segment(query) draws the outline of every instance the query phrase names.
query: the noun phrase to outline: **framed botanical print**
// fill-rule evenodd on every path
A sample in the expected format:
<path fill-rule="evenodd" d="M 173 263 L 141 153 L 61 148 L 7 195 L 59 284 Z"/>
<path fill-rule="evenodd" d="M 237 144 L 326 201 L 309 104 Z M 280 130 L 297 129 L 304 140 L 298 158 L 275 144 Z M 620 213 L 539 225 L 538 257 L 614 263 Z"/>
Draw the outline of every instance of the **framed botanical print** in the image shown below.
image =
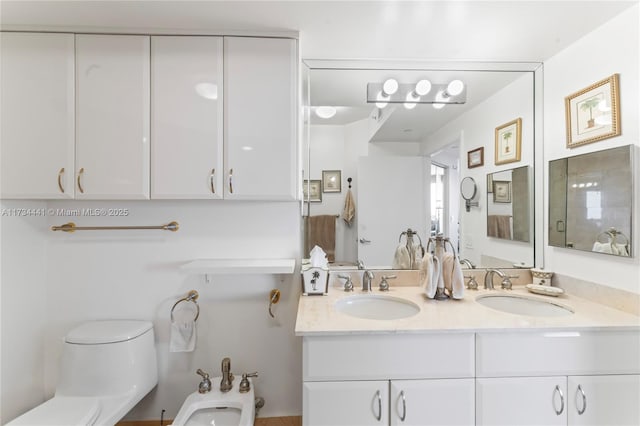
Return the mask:
<path fill-rule="evenodd" d="M 328 193 L 333 192 L 341 192 L 341 170 L 322 170 L 322 192 Z"/>
<path fill-rule="evenodd" d="M 468 168 L 473 168 L 481 166 L 484 164 L 484 147 L 480 147 L 473 150 L 467 152 L 467 156 Z"/>
<path fill-rule="evenodd" d="M 497 181 L 493 180 L 493 201 L 496 203 L 511 203 L 511 181 Z"/>
<path fill-rule="evenodd" d="M 520 161 L 521 159 L 521 133 L 522 121 L 521 117 L 495 128 L 495 164 L 497 165 Z"/>
<path fill-rule="evenodd" d="M 315 202 L 322 202 L 321 180 L 304 180 L 303 185 L 303 197 L 304 201 Z"/>
<path fill-rule="evenodd" d="M 567 148 L 571 148 L 616 136 L 621 135 L 619 89 L 618 74 L 615 74 L 570 95 L 565 98 L 565 108 L 567 140 L 566 144 Z"/>

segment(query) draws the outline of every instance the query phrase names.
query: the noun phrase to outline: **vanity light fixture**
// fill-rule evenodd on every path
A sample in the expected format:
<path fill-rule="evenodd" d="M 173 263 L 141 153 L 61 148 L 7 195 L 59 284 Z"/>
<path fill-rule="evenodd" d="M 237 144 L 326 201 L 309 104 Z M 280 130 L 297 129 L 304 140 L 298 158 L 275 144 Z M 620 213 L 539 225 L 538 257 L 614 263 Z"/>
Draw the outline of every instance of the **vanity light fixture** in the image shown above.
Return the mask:
<path fill-rule="evenodd" d="M 412 109 L 418 104 L 441 104 L 436 108 L 441 108 L 446 104 L 462 104 L 466 102 L 466 86 L 462 81 L 457 79 L 445 84 L 437 84 L 425 79 L 420 79 L 419 81 L 411 83 L 399 83 L 394 79 L 388 79 L 381 83 L 367 83 L 367 103 L 375 103 L 378 108 L 383 108 L 390 103 L 403 103 L 407 109 Z"/>
<path fill-rule="evenodd" d="M 332 117 L 336 114 L 337 111 L 335 107 L 329 106 L 319 106 L 315 108 L 315 114 L 319 117 L 323 119 L 328 119 Z"/>

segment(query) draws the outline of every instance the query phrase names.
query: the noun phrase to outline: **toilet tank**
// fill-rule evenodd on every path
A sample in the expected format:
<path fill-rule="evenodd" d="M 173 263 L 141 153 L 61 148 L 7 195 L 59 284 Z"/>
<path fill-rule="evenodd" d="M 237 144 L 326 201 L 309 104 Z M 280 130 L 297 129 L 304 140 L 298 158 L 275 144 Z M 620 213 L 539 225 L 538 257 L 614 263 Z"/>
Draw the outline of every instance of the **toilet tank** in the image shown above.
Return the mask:
<path fill-rule="evenodd" d="M 58 385 L 56 389 L 56 396 L 115 396 L 130 392 L 145 395 L 157 384 L 158 377 L 153 325 L 148 321 L 126 320 L 105 320 L 86 322 L 70 331 L 65 338 Z"/>

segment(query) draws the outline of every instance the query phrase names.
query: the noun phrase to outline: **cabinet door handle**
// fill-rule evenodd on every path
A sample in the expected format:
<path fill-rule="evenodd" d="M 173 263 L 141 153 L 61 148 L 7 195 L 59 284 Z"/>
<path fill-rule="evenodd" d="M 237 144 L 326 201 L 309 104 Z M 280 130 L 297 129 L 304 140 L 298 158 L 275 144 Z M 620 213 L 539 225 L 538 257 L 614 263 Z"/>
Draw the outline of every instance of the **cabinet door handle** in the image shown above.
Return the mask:
<path fill-rule="evenodd" d="M 63 168 L 61 168 L 58 174 L 57 181 L 60 192 L 64 194 L 65 192 L 64 188 L 62 184 L 62 177 L 64 174 L 65 170 L 64 166 Z"/>
<path fill-rule="evenodd" d="M 211 191 L 214 195 L 215 193 L 214 179 L 215 177 L 215 169 L 216 168 L 212 169 L 210 176 L 210 183 Z"/>
<path fill-rule="evenodd" d="M 364 238 L 360 238 L 359 241 L 362 244 L 367 244 L 371 243 L 371 240 L 369 240 Z"/>
<path fill-rule="evenodd" d="M 230 169 L 229 174 L 228 180 L 229 182 L 229 193 L 232 194 L 233 194 L 233 187 L 232 183 L 233 169 Z"/>
<path fill-rule="evenodd" d="M 402 414 L 400 417 L 401 422 L 404 422 L 406 418 L 406 400 L 405 395 L 403 389 L 400 393 L 400 397 L 402 400 Z"/>
<path fill-rule="evenodd" d="M 77 185 L 80 192 L 80 193 L 84 193 L 84 191 L 81 183 L 81 179 L 83 175 L 84 171 L 84 168 L 80 168 L 77 179 Z"/>
<path fill-rule="evenodd" d="M 380 390 L 377 390 L 376 393 L 375 397 L 377 398 L 378 406 L 378 411 L 377 415 L 375 415 L 377 421 L 380 421 L 382 416 L 382 401 L 381 394 Z"/>
<path fill-rule="evenodd" d="M 554 391 L 553 395 L 552 400 L 553 407 L 555 412 L 558 416 L 562 414 L 564 410 L 564 396 L 562 392 L 562 391 L 558 385 L 556 385 Z M 561 405 L 560 410 L 557 410 L 555 406 L 555 397 L 556 393 L 560 395 Z"/>
<path fill-rule="evenodd" d="M 578 392 L 581 394 L 582 400 L 582 408 L 580 409 L 577 408 L 578 407 L 578 403 L 576 401 L 576 407 L 577 411 L 579 415 L 583 415 L 586 410 L 587 404 L 586 397 L 585 393 L 581 387 L 581 385 L 578 385 L 576 393 L 576 398 L 577 400 Z"/>

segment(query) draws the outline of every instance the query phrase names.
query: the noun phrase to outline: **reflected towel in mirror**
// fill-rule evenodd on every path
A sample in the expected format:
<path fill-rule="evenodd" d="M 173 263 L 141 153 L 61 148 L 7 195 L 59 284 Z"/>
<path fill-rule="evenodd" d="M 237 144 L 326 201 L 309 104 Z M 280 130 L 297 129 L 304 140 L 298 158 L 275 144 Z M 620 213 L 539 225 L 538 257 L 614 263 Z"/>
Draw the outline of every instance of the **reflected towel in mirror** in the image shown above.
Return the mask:
<path fill-rule="evenodd" d="M 310 249 L 317 245 L 321 247 L 326 254 L 328 261 L 332 264 L 335 260 L 336 225 L 336 215 L 317 215 L 305 217 L 305 222 L 306 226 L 305 233 L 306 238 L 305 251 L 305 255 L 310 254 Z"/>
<path fill-rule="evenodd" d="M 343 207 L 342 217 L 345 222 L 348 226 L 352 226 L 355 216 L 355 203 L 351 189 L 348 189 L 346 194 L 344 208 Z"/>
<path fill-rule="evenodd" d="M 406 245 L 401 243 L 396 248 L 392 264 L 392 269 L 404 269 L 402 270 L 410 269 L 411 265 L 411 256 L 408 249 L 407 249 Z"/>
<path fill-rule="evenodd" d="M 511 239 L 511 216 L 507 215 L 488 215 L 487 218 L 487 236 L 505 239 Z"/>

